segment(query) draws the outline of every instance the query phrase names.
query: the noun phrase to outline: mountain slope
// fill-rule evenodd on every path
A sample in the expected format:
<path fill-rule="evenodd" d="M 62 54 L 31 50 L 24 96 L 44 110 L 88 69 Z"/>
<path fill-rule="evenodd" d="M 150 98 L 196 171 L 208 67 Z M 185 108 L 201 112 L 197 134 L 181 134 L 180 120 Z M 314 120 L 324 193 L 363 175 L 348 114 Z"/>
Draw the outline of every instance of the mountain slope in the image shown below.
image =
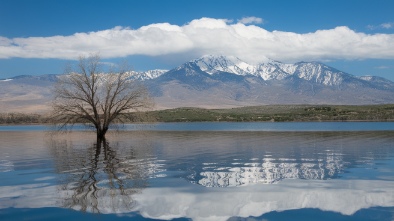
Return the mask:
<path fill-rule="evenodd" d="M 48 111 L 52 97 L 51 89 L 57 79 L 57 75 L 48 75 L 36 76 L 22 75 L 24 76 L 19 76 L 9 79 L 0 80 L 0 112 L 44 112 Z"/>

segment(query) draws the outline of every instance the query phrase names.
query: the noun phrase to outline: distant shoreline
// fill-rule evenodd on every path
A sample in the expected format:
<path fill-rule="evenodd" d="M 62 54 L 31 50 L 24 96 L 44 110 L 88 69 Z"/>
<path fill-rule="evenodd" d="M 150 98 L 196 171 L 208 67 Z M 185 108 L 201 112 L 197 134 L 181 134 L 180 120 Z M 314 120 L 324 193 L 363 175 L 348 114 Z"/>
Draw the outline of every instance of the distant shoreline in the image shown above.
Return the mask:
<path fill-rule="evenodd" d="M 394 104 L 385 104 L 383 105 L 275 105 L 253 106 L 223 109 L 209 109 L 189 107 L 178 108 L 152 111 L 140 113 L 141 117 L 138 122 L 340 122 L 344 121 L 349 122 L 390 122 L 394 121 Z M 49 124 L 48 116 L 43 114 L 8 113 L 0 113 L 0 125 L 26 125 Z M 129 124 L 134 122 L 125 122 Z"/>
<path fill-rule="evenodd" d="M 234 122 L 339 122 L 343 121 L 378 122 L 383 122 L 394 121 L 394 104 L 387 104 L 383 105 L 275 105 L 253 106 L 225 109 L 213 109 L 191 108 L 179 108 L 164 110 L 153 111 L 149 114 L 159 122 L 197 122 L 206 121 L 211 122 L 215 121 Z"/>

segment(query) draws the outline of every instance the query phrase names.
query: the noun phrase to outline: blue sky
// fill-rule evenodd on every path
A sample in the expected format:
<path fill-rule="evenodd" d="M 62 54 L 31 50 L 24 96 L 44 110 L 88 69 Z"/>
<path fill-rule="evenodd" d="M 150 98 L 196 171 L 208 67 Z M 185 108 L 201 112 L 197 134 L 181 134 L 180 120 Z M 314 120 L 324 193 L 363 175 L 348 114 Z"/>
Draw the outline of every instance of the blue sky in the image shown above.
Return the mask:
<path fill-rule="evenodd" d="M 25 74 L 37 75 L 62 73 L 66 64 L 75 60 L 81 55 L 98 52 L 105 62 L 118 62 L 126 60 L 135 70 L 168 69 L 205 54 L 214 54 L 235 55 L 250 63 L 257 63 L 268 58 L 289 63 L 300 61 L 321 61 L 336 68 L 355 75 L 375 75 L 394 80 L 394 1 L 390 0 L 256 0 L 201 0 L 197 1 L 163 0 L 119 1 L 79 0 L 0 0 L 0 79 Z"/>

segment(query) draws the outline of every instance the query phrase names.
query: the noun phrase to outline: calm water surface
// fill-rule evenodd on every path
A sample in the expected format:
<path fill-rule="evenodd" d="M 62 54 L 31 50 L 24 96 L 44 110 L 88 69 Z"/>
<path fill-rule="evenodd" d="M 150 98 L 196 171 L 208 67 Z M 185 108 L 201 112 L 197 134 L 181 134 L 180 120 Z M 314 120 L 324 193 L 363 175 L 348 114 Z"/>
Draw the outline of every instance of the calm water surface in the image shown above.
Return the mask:
<path fill-rule="evenodd" d="M 0 126 L 0 220 L 233 220 L 383 220 L 394 221 L 394 123 L 286 123 L 282 124 L 236 123 L 182 123 L 178 124 L 129 125 L 117 134 L 109 134 L 105 143 L 96 143 L 94 134 L 82 131 L 54 136 L 44 130 L 45 126 Z"/>

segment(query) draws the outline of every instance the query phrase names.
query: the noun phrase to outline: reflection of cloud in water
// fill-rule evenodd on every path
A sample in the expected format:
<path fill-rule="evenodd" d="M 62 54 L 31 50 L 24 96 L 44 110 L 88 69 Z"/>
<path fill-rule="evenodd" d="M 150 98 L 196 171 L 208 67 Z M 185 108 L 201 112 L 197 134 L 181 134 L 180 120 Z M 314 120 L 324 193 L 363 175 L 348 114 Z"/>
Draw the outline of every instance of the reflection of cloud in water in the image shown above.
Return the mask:
<path fill-rule="evenodd" d="M 259 184 L 251 185 L 240 188 L 222 188 L 218 189 L 206 188 L 196 185 L 182 185 L 178 187 L 148 188 L 134 195 L 135 207 L 131 208 L 124 205 L 121 198 L 114 199 L 112 189 L 104 188 L 97 194 L 97 209 L 102 213 L 126 213 L 138 211 L 146 218 L 169 219 L 184 217 L 192 218 L 194 220 L 226 220 L 232 216 L 246 217 L 253 216 L 257 217 L 269 212 L 308 208 L 315 208 L 325 211 L 332 211 L 347 215 L 351 215 L 361 209 L 373 207 L 394 207 L 394 183 L 389 181 L 353 180 L 294 180 L 288 181 L 284 180 L 276 185 L 263 185 Z M 62 189 L 62 186 L 53 186 L 45 184 L 35 184 L 33 185 L 5 186 L 0 187 L 0 194 L 3 198 L 0 202 L 0 209 L 9 207 L 20 208 L 62 207 L 63 200 L 74 192 L 69 189 Z M 8 204 L 12 198 L 12 205 Z M 81 209 L 76 206 L 72 209 Z"/>
<path fill-rule="evenodd" d="M 246 185 L 252 183 L 257 183 L 272 184 L 284 179 L 309 179 L 322 180 L 332 178 L 343 170 L 344 164 L 341 154 L 328 153 L 324 158 L 322 157 L 318 159 L 301 159 L 301 162 L 296 162 L 296 159 L 280 158 L 276 160 L 272 158 L 264 158 L 262 163 L 253 162 L 251 163 L 244 163 L 243 166 L 234 167 L 234 166 L 242 163 L 231 163 L 231 167 L 215 167 L 215 163 L 204 163 L 203 172 L 199 173 L 202 178 L 197 181 L 198 184 L 209 187 L 226 187 Z M 190 176 L 189 178 L 194 182 L 195 177 Z M 255 162 L 258 159 L 254 159 Z"/>
<path fill-rule="evenodd" d="M 187 188 L 153 188 L 145 189 L 140 195 L 136 195 L 139 211 L 144 217 L 160 219 L 170 219 L 182 217 L 188 217 L 194 220 L 226 220 L 232 216 L 246 217 L 253 216 L 257 217 L 269 212 L 276 211 L 281 211 L 306 208 L 316 208 L 325 211 L 329 211 L 338 212 L 346 215 L 350 215 L 361 209 L 379 206 L 384 207 L 394 207 L 394 183 L 385 181 L 349 180 L 328 180 L 324 181 L 318 180 L 293 180 L 291 181 L 284 181 L 276 185 L 263 185 L 259 184 L 246 186 L 241 188 L 205 189 L 201 191 L 202 187 L 194 186 L 194 191 Z"/>

